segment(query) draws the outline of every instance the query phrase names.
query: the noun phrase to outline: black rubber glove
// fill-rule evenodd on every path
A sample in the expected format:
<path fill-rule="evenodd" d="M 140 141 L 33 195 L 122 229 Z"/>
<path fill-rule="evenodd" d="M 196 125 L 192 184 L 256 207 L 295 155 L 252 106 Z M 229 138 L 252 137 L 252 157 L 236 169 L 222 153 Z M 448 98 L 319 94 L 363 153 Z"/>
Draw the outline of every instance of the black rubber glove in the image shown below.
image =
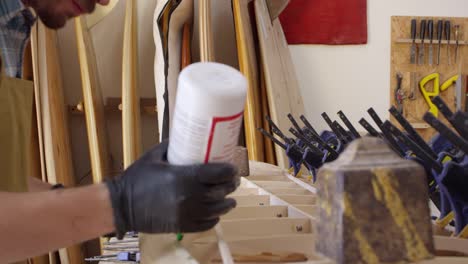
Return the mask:
<path fill-rule="evenodd" d="M 118 237 L 122 238 L 127 231 L 134 231 L 148 233 L 169 233 L 184 232 L 184 233 L 205 231 L 213 227 L 219 222 L 219 217 L 229 211 L 236 206 L 236 200 L 225 197 L 239 186 L 240 180 L 236 175 L 236 169 L 230 164 L 214 164 L 186 166 L 175 166 L 167 163 L 166 158 L 168 143 L 164 142 L 154 148 L 133 164 L 121 175 L 107 182 L 114 212 L 114 220 Z"/>

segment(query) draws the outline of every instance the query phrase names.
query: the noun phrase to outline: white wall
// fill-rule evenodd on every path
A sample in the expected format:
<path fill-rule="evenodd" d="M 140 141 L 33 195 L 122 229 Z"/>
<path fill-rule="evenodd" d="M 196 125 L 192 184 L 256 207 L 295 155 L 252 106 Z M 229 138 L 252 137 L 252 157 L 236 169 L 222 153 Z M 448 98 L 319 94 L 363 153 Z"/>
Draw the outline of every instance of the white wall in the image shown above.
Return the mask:
<path fill-rule="evenodd" d="M 306 115 L 310 120 L 312 124 L 320 129 L 327 128 L 320 115 L 324 111 L 337 119 L 336 112 L 343 110 L 348 117 L 358 129 L 362 129 L 357 122 L 363 116 L 368 117 L 366 111 L 371 105 L 383 117 L 388 117 L 387 110 L 390 104 L 390 17 L 395 15 L 414 16 L 441 16 L 468 17 L 468 1 L 464 0 L 368 0 L 368 45 L 349 46 L 297 45 L 290 47 L 304 100 Z"/>

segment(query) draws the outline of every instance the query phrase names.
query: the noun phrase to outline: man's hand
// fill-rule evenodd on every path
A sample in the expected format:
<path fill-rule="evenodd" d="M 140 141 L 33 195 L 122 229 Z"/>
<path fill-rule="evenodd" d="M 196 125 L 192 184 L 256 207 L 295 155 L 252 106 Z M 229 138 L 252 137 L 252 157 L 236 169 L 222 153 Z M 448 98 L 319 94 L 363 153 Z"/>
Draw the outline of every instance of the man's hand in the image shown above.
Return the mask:
<path fill-rule="evenodd" d="M 208 230 L 219 222 L 219 217 L 229 211 L 236 206 L 235 200 L 225 196 L 234 191 L 239 185 L 240 181 L 236 174 L 235 168 L 227 164 L 214 164 L 186 166 L 175 166 L 167 163 L 166 158 L 168 144 L 166 142 L 159 145 L 147 153 L 130 167 L 120 176 L 107 182 L 114 211 L 114 220 L 118 235 L 122 237 L 127 231 L 134 231 L 150 233 L 198 232 Z"/>

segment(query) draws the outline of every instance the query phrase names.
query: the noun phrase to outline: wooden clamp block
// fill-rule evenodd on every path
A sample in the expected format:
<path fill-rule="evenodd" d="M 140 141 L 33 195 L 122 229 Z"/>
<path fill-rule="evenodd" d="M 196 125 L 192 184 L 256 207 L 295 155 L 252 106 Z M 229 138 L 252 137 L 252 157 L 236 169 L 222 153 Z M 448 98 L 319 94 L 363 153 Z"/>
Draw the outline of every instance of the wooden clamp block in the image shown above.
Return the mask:
<path fill-rule="evenodd" d="M 412 262 L 432 258 L 434 254 L 430 214 L 428 203 L 428 186 L 424 169 L 414 162 L 401 159 L 380 139 L 374 138 L 363 138 L 352 143 L 336 161 L 323 166 L 318 175 L 317 199 L 318 205 L 316 229 L 316 251 L 340 263 L 389 263 Z"/>

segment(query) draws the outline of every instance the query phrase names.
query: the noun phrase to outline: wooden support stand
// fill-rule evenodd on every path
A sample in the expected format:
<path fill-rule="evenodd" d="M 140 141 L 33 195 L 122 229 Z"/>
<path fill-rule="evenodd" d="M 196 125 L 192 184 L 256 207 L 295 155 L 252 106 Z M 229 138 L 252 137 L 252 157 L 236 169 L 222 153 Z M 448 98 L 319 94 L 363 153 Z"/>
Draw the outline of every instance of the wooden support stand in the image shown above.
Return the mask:
<path fill-rule="evenodd" d="M 140 98 L 140 113 L 153 116 L 157 114 L 157 107 L 155 103 L 157 99 L 153 98 Z M 122 108 L 122 102 L 121 98 L 109 97 L 106 101 L 104 108 L 104 112 L 110 114 L 114 113 L 121 114 Z M 78 104 L 74 105 L 68 105 L 68 109 L 71 114 L 80 115 L 84 113 L 85 111 L 83 102 L 79 102 Z"/>

